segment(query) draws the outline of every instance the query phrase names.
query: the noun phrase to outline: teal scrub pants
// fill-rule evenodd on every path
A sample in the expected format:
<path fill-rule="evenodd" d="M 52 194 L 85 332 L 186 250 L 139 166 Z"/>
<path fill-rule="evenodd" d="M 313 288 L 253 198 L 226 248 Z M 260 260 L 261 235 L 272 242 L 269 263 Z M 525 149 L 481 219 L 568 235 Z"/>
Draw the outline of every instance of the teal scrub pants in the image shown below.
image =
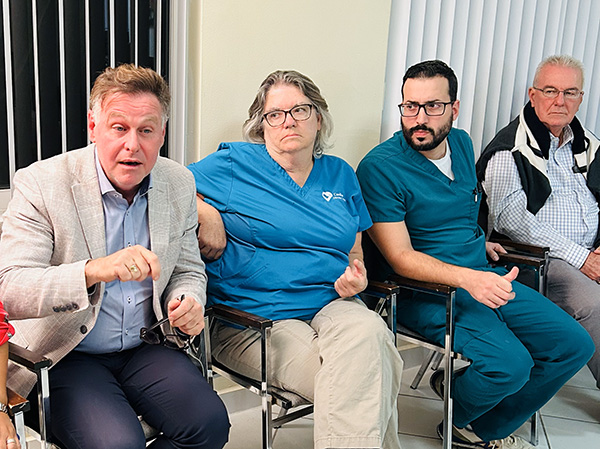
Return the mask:
<path fill-rule="evenodd" d="M 458 289 L 456 293 L 454 349 L 473 361 L 463 374 L 455 378 L 454 389 L 454 425 L 461 428 L 470 424 L 477 435 L 485 441 L 500 439 L 511 434 L 548 401 L 577 372 L 588 362 L 594 351 L 594 344 L 585 329 L 561 309 L 539 293 L 514 281 L 512 287 L 517 296 L 499 309 L 492 309 L 476 301 L 464 289 Z M 416 293 L 413 297 L 401 299 L 398 304 L 398 322 L 443 345 L 445 330 L 445 299 Z"/>

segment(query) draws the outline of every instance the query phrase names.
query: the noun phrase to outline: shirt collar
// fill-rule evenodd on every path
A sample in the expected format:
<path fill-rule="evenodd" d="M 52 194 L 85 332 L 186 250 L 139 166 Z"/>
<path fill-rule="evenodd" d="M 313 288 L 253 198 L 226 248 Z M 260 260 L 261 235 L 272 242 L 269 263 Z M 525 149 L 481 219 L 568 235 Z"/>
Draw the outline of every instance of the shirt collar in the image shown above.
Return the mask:
<path fill-rule="evenodd" d="M 574 138 L 574 134 L 571 127 L 568 125 L 563 128 L 562 143 L 563 144 L 559 145 L 560 138 L 555 136 L 550 132 L 549 133 L 551 144 L 551 148 L 557 149 L 565 147 L 565 145 L 569 144 L 569 147 L 572 142 Z"/>

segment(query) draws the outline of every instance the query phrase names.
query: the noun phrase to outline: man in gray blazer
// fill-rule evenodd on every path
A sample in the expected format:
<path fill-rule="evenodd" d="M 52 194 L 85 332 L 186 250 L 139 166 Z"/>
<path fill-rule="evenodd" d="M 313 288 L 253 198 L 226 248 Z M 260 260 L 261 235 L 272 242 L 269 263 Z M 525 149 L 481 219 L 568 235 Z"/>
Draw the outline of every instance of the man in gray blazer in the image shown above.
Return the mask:
<path fill-rule="evenodd" d="M 16 329 L 15 342 L 44 354 L 55 362 L 50 372 L 52 433 L 63 448 L 145 448 L 145 441 L 137 415 L 162 432 L 151 448 L 222 448 L 227 441 L 229 426 L 227 413 L 220 399 L 182 351 L 171 349 L 183 346 L 189 336 L 197 335 L 203 330 L 206 277 L 195 237 L 197 221 L 194 181 L 188 169 L 158 155 L 164 139 L 170 99 L 167 83 L 152 70 L 123 65 L 115 69 L 109 68 L 97 78 L 91 93 L 87 124 L 92 145 L 33 164 L 15 173 L 13 197 L 6 211 L 0 243 L 0 295 Z M 34 376 L 11 365 L 9 385 L 23 395 L 29 394 L 35 382 Z"/>

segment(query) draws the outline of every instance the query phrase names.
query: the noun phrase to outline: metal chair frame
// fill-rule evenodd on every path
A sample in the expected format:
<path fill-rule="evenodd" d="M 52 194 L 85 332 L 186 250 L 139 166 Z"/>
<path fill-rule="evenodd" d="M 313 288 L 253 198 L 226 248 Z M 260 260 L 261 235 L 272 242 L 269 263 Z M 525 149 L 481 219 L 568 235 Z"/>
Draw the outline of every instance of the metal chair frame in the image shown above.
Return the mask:
<path fill-rule="evenodd" d="M 423 362 L 411 385 L 411 389 L 416 389 L 429 366 L 436 370 L 444 359 L 444 412 L 443 435 L 443 449 L 452 449 L 453 383 L 454 361 L 458 359 L 470 362 L 461 354 L 453 351 L 454 337 L 454 312 L 456 288 L 442 284 L 422 282 L 394 274 L 387 279 L 383 287 L 377 283 L 371 282 L 365 294 L 381 297 L 375 309 L 380 313 L 383 309 L 382 303 L 387 303 L 387 318 L 388 324 L 398 338 L 412 343 L 430 350 L 430 354 Z M 444 345 L 442 346 L 425 338 L 418 333 L 396 323 L 396 303 L 399 290 L 408 290 L 443 296 L 446 301 L 446 324 Z M 549 248 L 539 247 L 503 240 L 498 242 L 513 253 L 502 255 L 497 263 L 522 266 L 526 266 L 536 272 L 534 279 L 534 288 L 544 295 L 546 289 L 545 272 Z M 530 440 L 532 444 L 537 445 L 539 441 L 540 412 L 538 411 L 531 417 L 531 431 Z"/>
<path fill-rule="evenodd" d="M 393 329 L 398 337 L 429 349 L 435 354 L 435 350 L 442 353 L 444 357 L 444 401 L 443 442 L 443 449 L 452 449 L 453 396 L 453 385 L 452 380 L 453 376 L 455 359 L 461 356 L 453 351 L 454 339 L 454 312 L 456 288 L 447 285 L 418 281 L 393 274 L 387 279 L 400 288 L 441 296 L 446 299 L 445 334 L 443 347 L 402 326 L 396 325 Z M 420 371 L 424 372 L 423 365 L 428 366 L 432 356 L 427 359 L 427 364 L 423 364 Z"/>
<path fill-rule="evenodd" d="M 28 350 L 9 342 L 9 359 L 14 362 L 25 367 L 36 374 L 37 378 L 37 388 L 39 423 L 39 427 L 40 449 L 59 449 L 57 445 L 53 444 L 50 432 L 51 417 L 50 408 L 50 396 L 49 377 L 48 373 L 53 362 L 49 359 L 35 352 Z M 15 427 L 19 435 L 24 436 L 25 432 L 23 413 L 29 411 L 30 407 L 28 401 L 15 393 L 9 390 L 9 400 L 12 394 L 17 402 L 20 398 L 24 403 L 17 403 L 18 418 L 15 414 Z M 203 347 L 201 344 L 197 347 L 193 346 L 187 351 L 190 356 L 196 365 L 201 365 L 204 361 Z M 140 417 L 140 421 L 147 441 L 154 439 L 160 432 L 146 424 Z M 22 447 L 26 449 L 26 445 L 22 443 Z M 16 409 L 11 409 L 14 414 Z M 203 369 L 203 373 L 207 376 L 207 374 Z"/>
<path fill-rule="evenodd" d="M 216 319 L 228 323 L 253 329 L 260 334 L 261 348 L 261 379 L 258 381 L 239 374 L 217 361 L 212 359 L 209 332 L 205 332 L 205 342 L 206 362 L 208 375 L 212 380 L 213 372 L 231 380 L 239 385 L 260 396 L 262 411 L 262 423 L 261 428 L 263 449 L 272 449 L 273 442 L 276 430 L 286 423 L 313 413 L 313 405 L 304 399 L 290 392 L 282 392 L 272 387 L 269 371 L 271 363 L 270 357 L 271 331 L 273 324 L 271 320 L 224 305 L 218 304 L 210 307 L 206 313 L 208 324 L 205 328 L 210 329 Z M 281 409 L 279 415 L 273 419 L 272 405 L 278 405 Z M 290 413 L 289 410 L 297 407 L 299 408 Z"/>
<path fill-rule="evenodd" d="M 39 412 L 39 430 L 41 449 L 50 449 L 51 445 L 49 437 L 50 421 L 50 413 L 49 390 L 48 371 L 52 363 L 52 361 L 35 352 L 21 347 L 13 343 L 9 342 L 9 359 L 36 374 L 37 378 L 37 391 Z M 24 398 L 9 390 L 9 403 L 11 397 L 21 403 L 14 409 L 11 408 L 13 412 L 15 427 L 18 435 L 22 437 L 23 447 L 26 447 L 25 436 L 25 427 L 23 413 L 29 411 L 29 402 Z"/>

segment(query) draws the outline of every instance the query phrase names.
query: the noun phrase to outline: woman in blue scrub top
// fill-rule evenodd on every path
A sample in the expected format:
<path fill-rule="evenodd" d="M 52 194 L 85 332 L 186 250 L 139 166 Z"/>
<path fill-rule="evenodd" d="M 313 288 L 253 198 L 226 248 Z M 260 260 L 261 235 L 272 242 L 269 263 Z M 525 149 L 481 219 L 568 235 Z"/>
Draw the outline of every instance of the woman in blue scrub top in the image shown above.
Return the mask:
<path fill-rule="evenodd" d="M 361 232 L 372 225 L 352 167 L 339 158 L 322 154 L 333 126 L 327 104 L 316 85 L 307 77 L 295 71 L 277 71 L 268 76 L 260 87 L 243 128 L 247 142 L 222 143 L 217 151 L 189 167 L 196 179 L 200 227 L 199 244 L 206 263 L 209 304 L 222 303 L 275 320 L 271 336 L 272 381 L 276 388 L 292 391 L 314 403 L 315 448 L 399 448 L 396 400 L 400 385 L 402 362 L 395 347 L 393 336 L 379 316 L 370 310 L 355 296 L 367 286 L 366 272 L 362 261 Z M 212 329 L 213 357 L 246 376 L 260 379 L 260 342 L 258 333 L 218 324 Z"/>

